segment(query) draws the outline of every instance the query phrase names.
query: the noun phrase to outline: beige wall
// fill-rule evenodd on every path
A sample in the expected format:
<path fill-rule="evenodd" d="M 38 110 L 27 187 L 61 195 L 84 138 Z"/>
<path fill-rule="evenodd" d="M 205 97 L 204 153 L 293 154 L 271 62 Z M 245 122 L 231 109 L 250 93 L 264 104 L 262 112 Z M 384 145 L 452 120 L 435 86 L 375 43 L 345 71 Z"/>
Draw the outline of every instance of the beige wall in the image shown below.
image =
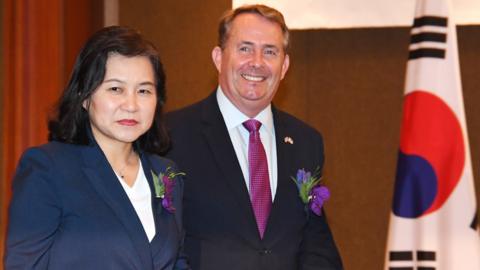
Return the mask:
<path fill-rule="evenodd" d="M 324 30 L 292 31 L 291 67 L 275 100 L 276 105 L 306 121 L 322 132 L 325 138 L 327 159 L 325 170 L 325 176 L 333 194 L 327 205 L 330 223 L 343 257 L 346 269 L 381 269 L 383 264 L 399 139 L 404 79 L 409 40 L 409 28 L 380 28 L 375 29 Z M 182 1 L 136 1 L 120 0 L 120 23 L 138 28 L 159 47 L 167 73 L 168 109 L 179 108 L 202 98 L 212 91 L 216 85 L 216 72 L 210 58 L 210 51 L 216 43 L 216 32 L 217 18 L 231 5 L 228 0 Z M 458 34 L 465 101 L 477 190 L 480 186 L 480 107 L 475 105 L 480 99 L 480 48 L 480 26 L 459 27 Z"/>

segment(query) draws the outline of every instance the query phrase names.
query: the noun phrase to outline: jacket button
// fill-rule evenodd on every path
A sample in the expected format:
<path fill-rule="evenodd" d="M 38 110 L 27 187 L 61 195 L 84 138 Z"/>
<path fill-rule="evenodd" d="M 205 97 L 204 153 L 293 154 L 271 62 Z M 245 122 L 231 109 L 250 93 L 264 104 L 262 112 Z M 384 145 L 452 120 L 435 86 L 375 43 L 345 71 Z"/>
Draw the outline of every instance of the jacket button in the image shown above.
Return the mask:
<path fill-rule="evenodd" d="M 259 251 L 260 255 L 266 255 L 271 254 L 271 250 L 267 249 L 264 249 Z"/>

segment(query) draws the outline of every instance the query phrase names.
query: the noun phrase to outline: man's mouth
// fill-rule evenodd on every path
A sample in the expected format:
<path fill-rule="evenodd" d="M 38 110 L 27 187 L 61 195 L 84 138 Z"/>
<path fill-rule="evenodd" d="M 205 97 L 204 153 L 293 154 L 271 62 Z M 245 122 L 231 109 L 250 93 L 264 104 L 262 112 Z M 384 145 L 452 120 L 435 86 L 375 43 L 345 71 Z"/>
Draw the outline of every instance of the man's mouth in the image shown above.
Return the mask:
<path fill-rule="evenodd" d="M 245 79 L 249 81 L 256 82 L 260 82 L 265 80 L 267 78 L 264 76 L 258 76 L 254 75 L 242 74 L 241 76 Z"/>

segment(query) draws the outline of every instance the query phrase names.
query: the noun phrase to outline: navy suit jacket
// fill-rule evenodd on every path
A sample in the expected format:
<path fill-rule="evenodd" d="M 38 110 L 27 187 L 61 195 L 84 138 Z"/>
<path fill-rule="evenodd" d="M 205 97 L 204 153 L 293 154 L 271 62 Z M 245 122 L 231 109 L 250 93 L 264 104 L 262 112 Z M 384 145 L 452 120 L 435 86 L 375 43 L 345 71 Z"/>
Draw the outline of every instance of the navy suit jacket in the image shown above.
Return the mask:
<path fill-rule="evenodd" d="M 5 269 L 59 269 L 63 270 L 108 269 L 116 270 L 127 269 L 187 269 L 186 260 L 182 255 L 183 235 L 181 216 L 183 180 L 178 176 L 173 194 L 176 211 L 174 215 L 161 207 L 161 199 L 155 199 L 151 171 L 157 173 L 164 172 L 168 166 L 174 166 L 171 162 L 158 156 L 140 152 L 141 162 L 152 192 L 152 206 L 156 230 L 156 234 L 150 243 L 135 210 L 103 153 L 98 145 L 82 146 L 57 142 L 51 142 L 45 145 L 27 150 L 20 160 L 13 182 L 13 196 L 10 206 L 5 259 Z"/>
<path fill-rule="evenodd" d="M 307 211 L 299 196 L 299 192 L 291 177 L 296 175 L 298 169 L 304 168 L 311 171 L 323 166 L 323 143 L 320 134 L 299 120 L 283 112 L 273 109 L 277 148 L 278 184 L 271 212 L 263 240 L 259 235 L 244 178 L 217 102 L 215 92 L 203 101 L 167 115 L 167 122 L 170 129 L 173 145 L 167 156 L 174 160 L 182 171 L 186 171 L 184 197 L 184 224 L 186 233 L 185 250 L 193 270 L 249 270 L 272 269 L 279 270 L 342 269 L 341 260 L 324 215 L 316 216 L 311 211 Z M 285 137 L 292 137 L 293 145 L 284 141 Z"/>

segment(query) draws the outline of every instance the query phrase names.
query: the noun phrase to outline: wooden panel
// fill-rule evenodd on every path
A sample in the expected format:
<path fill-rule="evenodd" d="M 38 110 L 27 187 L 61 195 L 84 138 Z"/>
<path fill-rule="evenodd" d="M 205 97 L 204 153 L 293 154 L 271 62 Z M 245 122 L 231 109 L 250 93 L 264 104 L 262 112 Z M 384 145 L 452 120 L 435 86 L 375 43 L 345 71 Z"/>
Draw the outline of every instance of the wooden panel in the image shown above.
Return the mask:
<path fill-rule="evenodd" d="M 457 28 L 458 42 L 458 46 L 460 53 L 460 61 L 464 100 L 467 124 L 472 160 L 472 165 L 474 170 L 477 204 L 477 210 L 480 202 L 480 116 L 480 106 L 478 106 L 480 99 L 480 82 L 479 78 L 480 74 L 480 26 L 463 26 Z"/>
<path fill-rule="evenodd" d="M 398 145 L 404 78 L 409 37 L 408 29 L 383 28 L 379 29 L 325 30 L 312 32 L 310 39 L 312 45 L 302 44 L 309 53 L 309 63 L 308 80 L 310 87 L 306 106 L 311 109 L 306 120 L 324 134 L 326 147 L 326 157 L 325 178 L 332 191 L 332 201 L 327 204 L 330 223 L 343 256 L 346 269 L 382 269 L 393 186 Z"/>
<path fill-rule="evenodd" d="M 221 14 L 231 6 L 231 1 L 224 0 L 220 1 L 216 0 L 201 1 L 191 0 L 181 2 L 148 0 L 140 2 L 125 0 L 119 0 L 120 24 L 131 26 L 139 30 L 149 39 L 153 41 L 159 50 L 163 63 L 166 68 L 167 82 L 167 109 L 183 106 L 201 99 L 213 91 L 217 84 L 216 71 L 211 59 L 211 52 L 217 41 L 217 21 Z"/>
<path fill-rule="evenodd" d="M 1 153 L 0 158 L 0 246 L 0 255 L 3 259 L 5 234 L 6 226 L 6 217 L 7 201 L 6 197 L 9 184 L 8 186 L 5 176 L 5 163 L 4 161 L 6 155 L 2 154 L 6 151 L 6 147 L 4 137 L 4 114 L 6 109 L 6 105 L 4 101 L 4 94 L 7 88 L 6 80 L 8 68 L 6 64 L 7 63 L 6 50 L 8 48 L 7 39 L 11 22 L 11 17 L 7 10 L 11 10 L 11 1 L 4 0 L 0 0 L 0 41 L 1 39 L 0 46 L 0 108 L 2 108 L 0 116 L 0 149 Z"/>
<path fill-rule="evenodd" d="M 7 208 L 10 197 L 10 184 L 16 164 L 22 152 L 28 147 L 41 144 L 47 142 L 47 117 L 50 113 L 61 91 L 68 76 L 75 57 L 81 45 L 91 33 L 101 26 L 103 10 L 101 2 L 93 0 L 87 1 L 76 1 L 54 0 L 43 1 L 31 0 L 2 0 L 2 52 L 4 76 L 2 83 L 1 128 L 2 132 L 1 179 L 1 212 L 1 235 L 0 256 L 3 257 L 4 239 Z"/>
<path fill-rule="evenodd" d="M 5 22 L 3 27 L 4 49 L 5 70 L 2 116 L 2 143 L 3 147 L 2 158 L 3 169 L 2 174 L 2 201 L 2 233 L 5 229 L 6 209 L 10 196 L 10 180 L 17 162 L 21 154 L 27 147 L 46 142 L 47 134 L 45 117 L 58 93 L 62 66 L 60 42 L 61 12 L 62 5 L 60 1 L 37 1 L 33 0 L 17 1 L 5 0 L 4 13 Z M 3 244 L 1 252 L 3 256 Z"/>
<path fill-rule="evenodd" d="M 64 54 L 64 63 L 63 76 L 64 80 L 61 85 L 64 86 L 70 77 L 72 68 L 75 61 L 76 56 L 87 39 L 91 35 L 97 30 L 103 27 L 103 1 L 93 0 L 72 1 L 64 0 L 63 19 L 63 38 L 62 38 Z"/>

